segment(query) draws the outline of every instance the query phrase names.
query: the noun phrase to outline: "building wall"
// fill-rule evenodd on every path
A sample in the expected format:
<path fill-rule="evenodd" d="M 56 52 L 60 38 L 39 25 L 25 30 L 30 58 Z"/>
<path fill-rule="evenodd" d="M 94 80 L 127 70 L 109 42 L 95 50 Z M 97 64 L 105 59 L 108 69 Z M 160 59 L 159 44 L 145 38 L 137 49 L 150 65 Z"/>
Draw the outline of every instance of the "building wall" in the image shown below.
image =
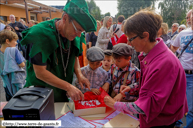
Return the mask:
<path fill-rule="evenodd" d="M 37 15 L 37 19 L 39 22 L 43 21 L 43 18 L 50 17 L 50 14 L 48 13 L 43 12 L 42 14 L 38 13 Z M 61 12 L 51 12 L 51 16 L 52 20 L 54 18 L 61 18 L 62 14 Z"/>
<path fill-rule="evenodd" d="M 27 21 L 26 16 L 25 9 L 16 7 L 13 7 L 5 5 L 0 4 L 0 16 L 6 16 L 8 21 L 9 21 L 9 15 L 13 14 L 14 15 L 15 15 L 17 21 L 21 18 L 25 18 Z M 41 13 L 43 14 L 37 13 L 37 20 L 38 22 L 42 22 L 43 20 L 42 16 L 43 17 L 50 17 L 49 14 L 49 13 L 42 12 L 44 13 Z M 51 12 L 51 16 L 52 20 L 54 18 L 60 18 L 62 16 L 62 12 Z M 28 11 L 29 20 L 31 20 L 30 17 L 30 11 Z"/>

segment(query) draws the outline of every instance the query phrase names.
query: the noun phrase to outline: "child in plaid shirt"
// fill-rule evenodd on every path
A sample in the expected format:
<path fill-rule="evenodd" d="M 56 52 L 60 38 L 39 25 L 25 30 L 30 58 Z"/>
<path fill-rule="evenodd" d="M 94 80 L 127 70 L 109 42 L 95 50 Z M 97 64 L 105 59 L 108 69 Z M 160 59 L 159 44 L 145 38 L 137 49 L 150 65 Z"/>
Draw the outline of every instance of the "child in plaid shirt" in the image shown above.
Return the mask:
<path fill-rule="evenodd" d="M 90 63 L 86 66 L 81 68 L 81 71 L 84 76 L 88 79 L 91 84 L 90 87 L 91 90 L 88 90 L 88 88 L 83 88 L 83 90 L 77 80 L 75 84 L 82 92 L 83 93 L 85 93 L 87 91 L 91 91 L 95 94 L 98 95 L 100 94 L 99 88 L 105 83 L 108 78 L 108 74 L 104 69 L 100 67 L 101 62 L 104 58 L 104 54 L 101 48 L 97 47 L 92 47 L 87 50 L 87 55 L 88 63 Z"/>
<path fill-rule="evenodd" d="M 133 50 L 129 45 L 122 43 L 115 45 L 112 50 L 114 63 L 115 63 L 111 68 L 111 74 L 109 78 L 103 86 L 102 88 L 107 92 L 109 91 L 109 85 L 114 83 L 113 88 L 114 95 L 110 92 L 114 98 L 115 101 L 127 101 L 136 100 L 138 97 L 138 92 L 139 88 L 138 87 L 140 75 L 140 72 L 138 68 L 130 61 Z M 120 91 L 121 85 L 125 85 L 130 86 L 131 90 L 128 92 L 124 94 L 121 94 Z M 117 80 L 120 76 L 120 78 L 117 82 Z M 123 74 L 122 76 L 120 75 Z"/>

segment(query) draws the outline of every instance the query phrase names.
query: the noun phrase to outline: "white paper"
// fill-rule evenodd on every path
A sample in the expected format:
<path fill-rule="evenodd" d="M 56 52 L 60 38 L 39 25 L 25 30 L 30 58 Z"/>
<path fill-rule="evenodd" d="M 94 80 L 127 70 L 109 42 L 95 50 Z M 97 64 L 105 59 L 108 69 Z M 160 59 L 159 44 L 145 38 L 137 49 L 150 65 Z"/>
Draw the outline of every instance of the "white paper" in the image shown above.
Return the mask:
<path fill-rule="evenodd" d="M 125 114 L 136 120 L 140 120 L 138 118 L 129 114 Z"/>
<path fill-rule="evenodd" d="M 106 124 L 109 120 L 110 119 L 103 119 L 99 120 L 92 120 L 92 122 L 93 122 L 96 123 L 94 122 L 99 123 L 103 125 Z"/>
<path fill-rule="evenodd" d="M 69 112 L 67 113 L 58 119 L 56 120 L 61 120 L 61 126 L 59 127 L 55 127 L 58 128 L 70 128 L 68 127 L 72 128 L 85 127 L 89 128 L 93 128 L 97 127 L 86 120 L 83 119 L 79 117 L 74 117 L 74 114 L 70 112 Z"/>
<path fill-rule="evenodd" d="M 99 105 L 102 104 L 97 100 L 92 100 L 88 101 L 80 101 L 78 102 L 84 106 L 88 106 L 89 107 Z M 97 105 L 95 105 L 95 104 L 96 104 Z"/>
<path fill-rule="evenodd" d="M 94 122 L 93 122 L 89 121 L 97 127 L 95 128 L 102 128 L 103 126 L 104 125 Z"/>
<path fill-rule="evenodd" d="M 122 112 L 119 111 L 115 111 L 106 117 L 104 118 L 107 119 L 112 119 L 113 118 L 120 113 Z"/>

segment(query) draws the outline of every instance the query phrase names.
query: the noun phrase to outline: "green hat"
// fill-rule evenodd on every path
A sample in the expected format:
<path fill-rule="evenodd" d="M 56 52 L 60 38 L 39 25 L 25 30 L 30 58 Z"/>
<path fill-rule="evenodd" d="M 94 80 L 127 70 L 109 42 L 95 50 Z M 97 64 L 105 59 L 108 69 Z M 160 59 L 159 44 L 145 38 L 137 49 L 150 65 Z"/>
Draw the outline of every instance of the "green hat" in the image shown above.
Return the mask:
<path fill-rule="evenodd" d="M 87 4 L 85 0 L 68 0 L 67 4 L 64 7 L 63 11 L 64 11 L 68 14 L 81 25 L 82 28 L 87 32 L 96 31 L 97 29 L 97 25 L 96 21 L 90 14 L 88 10 L 88 8 Z"/>

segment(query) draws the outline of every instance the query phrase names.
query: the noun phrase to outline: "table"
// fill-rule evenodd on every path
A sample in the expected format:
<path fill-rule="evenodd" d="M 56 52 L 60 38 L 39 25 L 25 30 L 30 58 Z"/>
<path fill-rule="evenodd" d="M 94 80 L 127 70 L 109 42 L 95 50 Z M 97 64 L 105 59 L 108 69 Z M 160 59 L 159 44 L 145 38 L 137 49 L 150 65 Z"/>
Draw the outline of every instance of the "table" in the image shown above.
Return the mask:
<path fill-rule="evenodd" d="M 54 104 L 55 108 L 55 115 L 56 119 L 58 118 L 69 111 L 71 110 L 69 109 L 74 110 L 74 103 L 72 102 L 68 102 L 64 103 L 62 102 L 58 102 Z M 102 119 L 114 111 L 113 109 L 107 107 L 106 112 L 107 113 L 101 114 L 90 115 L 84 116 L 80 116 L 83 118 L 89 120 Z M 67 103 L 69 105 L 70 109 L 67 107 Z"/>
<path fill-rule="evenodd" d="M 55 114 L 55 118 L 57 119 L 69 111 L 74 110 L 74 103 L 72 102 L 56 102 L 58 103 L 54 103 Z M 84 116 L 80 116 L 83 118 L 87 120 L 90 120 L 103 119 L 114 111 L 113 109 L 107 107 L 106 112 L 107 113 L 101 114 L 90 115 Z M 128 125 L 128 121 L 130 119 L 127 119 L 127 121 L 124 122 L 127 122 L 127 127 Z M 4 120 L 2 119 L 4 118 L 0 118 L 0 121 Z M 70 108 L 70 109 L 66 106 L 68 105 Z M 122 124 L 121 120 L 119 123 L 121 123 L 120 125 Z M 2 127 L 0 128 L 6 128 L 4 127 L 0 126 Z M 128 118 L 130 118 L 129 116 Z"/>
<path fill-rule="evenodd" d="M 56 120 L 58 118 L 69 111 L 71 110 L 67 107 L 67 103 L 71 109 L 72 110 L 74 110 L 74 103 L 72 102 L 56 102 L 58 103 L 54 103 L 55 111 L 55 116 Z M 82 116 L 81 117 L 88 120 L 101 119 L 102 119 L 114 111 L 113 109 L 109 108 L 108 107 L 105 114 L 98 114 L 94 115 Z M 0 117 L 0 121 L 4 120 L 3 119 L 3 117 Z"/>

